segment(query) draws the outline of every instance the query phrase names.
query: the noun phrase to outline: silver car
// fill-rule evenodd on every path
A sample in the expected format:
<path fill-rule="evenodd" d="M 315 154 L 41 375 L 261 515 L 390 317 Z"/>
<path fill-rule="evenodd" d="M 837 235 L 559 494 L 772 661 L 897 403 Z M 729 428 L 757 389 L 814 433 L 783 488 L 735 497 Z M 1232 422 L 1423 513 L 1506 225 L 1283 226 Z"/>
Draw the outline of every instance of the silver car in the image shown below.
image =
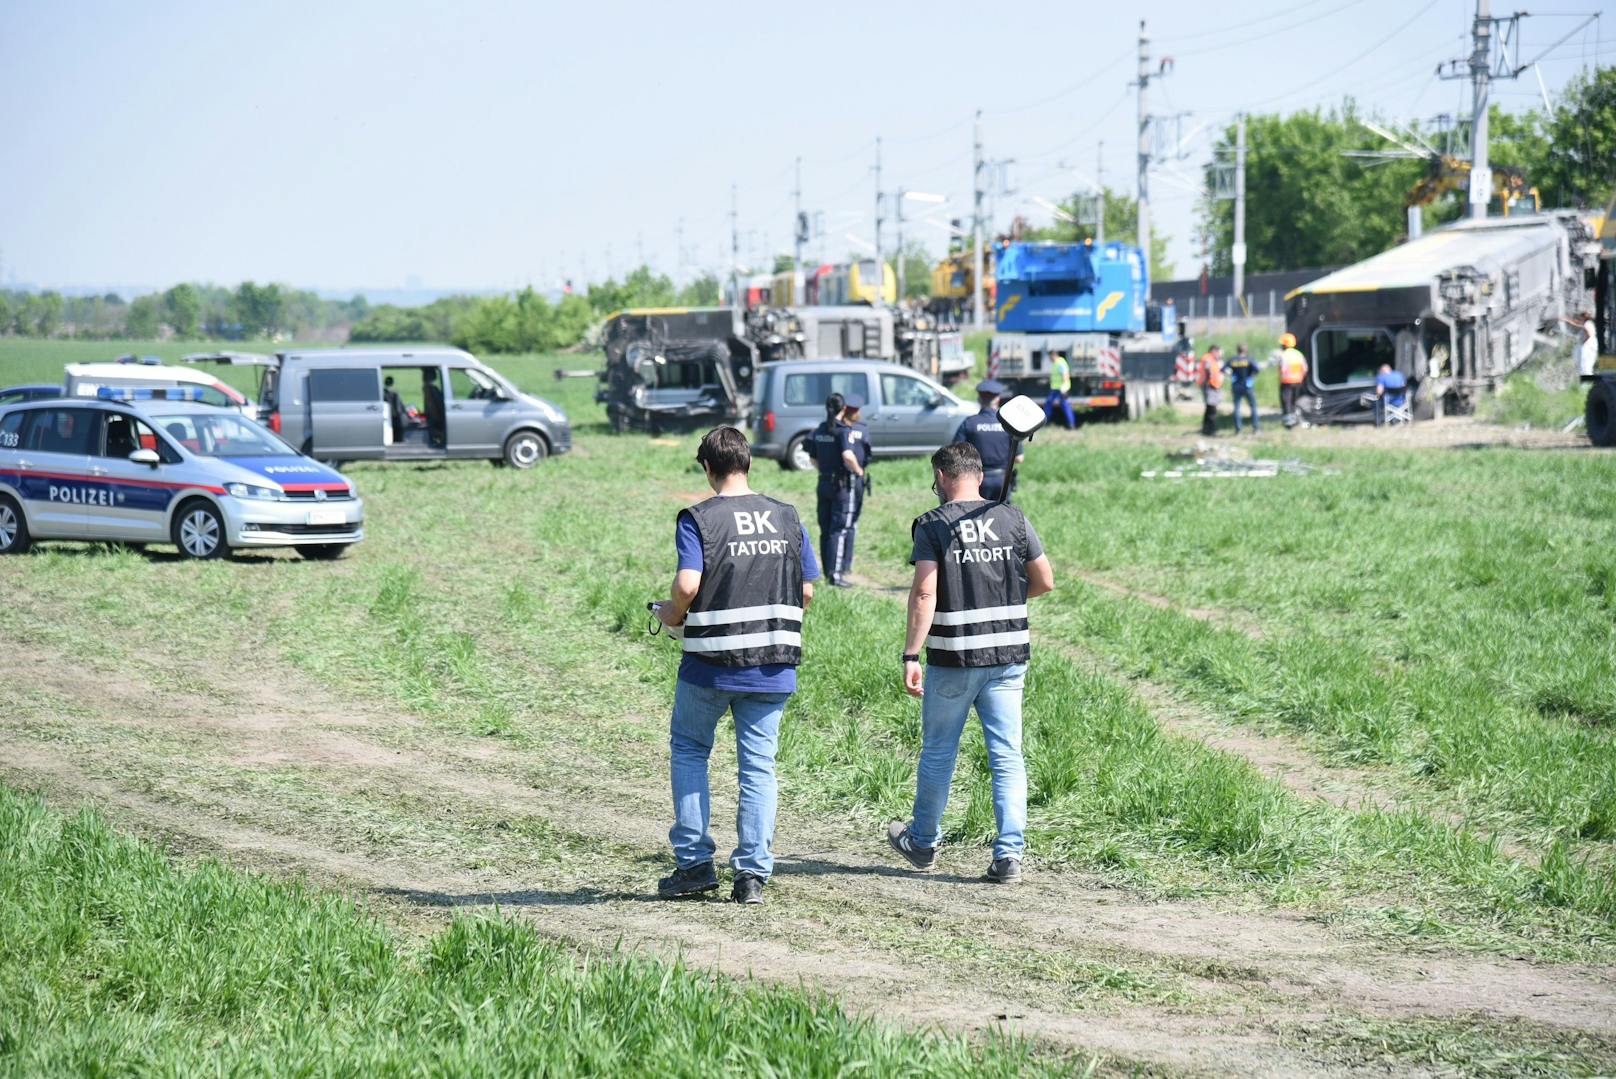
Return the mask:
<path fill-rule="evenodd" d="M 824 400 L 832 393 L 856 393 L 865 399 L 862 417 L 868 428 L 875 457 L 928 454 L 951 440 L 961 421 L 979 410 L 956 397 L 935 380 L 896 363 L 865 360 L 804 360 L 780 362 L 761 366 L 754 410 L 753 455 L 778 459 L 784 467 L 801 470 L 814 467 L 806 448 L 807 437 L 824 418 Z"/>
<path fill-rule="evenodd" d="M 363 503 L 348 480 L 328 467 L 299 454 L 264 427 L 236 413 L 193 402 L 168 399 L 112 400 L 117 391 L 104 389 L 102 398 L 43 401 L 0 409 L 0 554 L 24 552 L 34 541 L 52 539 L 175 544 L 183 557 L 215 559 L 241 548 L 291 546 L 308 558 L 334 558 L 363 538 Z M 155 391 L 124 390 L 128 396 Z"/>

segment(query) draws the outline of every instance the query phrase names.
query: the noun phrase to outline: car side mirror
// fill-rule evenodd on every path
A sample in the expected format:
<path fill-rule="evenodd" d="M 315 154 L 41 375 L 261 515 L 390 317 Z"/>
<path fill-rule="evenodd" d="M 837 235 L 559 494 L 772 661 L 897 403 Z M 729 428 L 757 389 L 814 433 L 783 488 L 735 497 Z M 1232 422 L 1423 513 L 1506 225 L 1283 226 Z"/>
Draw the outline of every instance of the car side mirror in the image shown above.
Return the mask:
<path fill-rule="evenodd" d="M 129 454 L 128 458 L 132 463 L 144 465 L 155 468 L 162 462 L 157 451 L 147 448 L 139 448 Z"/>
<path fill-rule="evenodd" d="M 1003 403 L 999 410 L 999 419 L 1007 431 L 1017 440 L 1027 440 L 1048 421 L 1042 406 L 1027 395 L 1019 395 Z"/>
<path fill-rule="evenodd" d="M 928 409 L 934 409 L 942 405 L 945 399 L 942 394 L 934 394 L 928 401 L 925 407 Z"/>

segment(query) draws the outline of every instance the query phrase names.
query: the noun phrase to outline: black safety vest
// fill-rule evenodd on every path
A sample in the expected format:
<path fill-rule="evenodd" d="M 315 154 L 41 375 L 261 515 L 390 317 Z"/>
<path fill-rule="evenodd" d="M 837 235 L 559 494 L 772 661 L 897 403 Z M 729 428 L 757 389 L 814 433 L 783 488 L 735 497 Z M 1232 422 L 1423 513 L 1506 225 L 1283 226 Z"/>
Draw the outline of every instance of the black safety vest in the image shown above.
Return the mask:
<path fill-rule="evenodd" d="M 958 440 L 966 442 L 976 448 L 981 458 L 984 471 L 1005 471 L 1010 464 L 1012 445 L 1010 434 L 1005 430 L 996 410 L 985 408 L 977 414 L 967 418 L 961 424 Z"/>
<path fill-rule="evenodd" d="M 930 664 L 949 667 L 976 667 L 1028 662 L 1029 656 L 1026 561 L 1028 549 L 1026 519 L 1017 507 L 988 501 L 950 502 L 915 519 L 912 534 L 927 533 L 941 550 L 938 571 L 936 608 L 927 641 L 927 659 Z"/>
<path fill-rule="evenodd" d="M 756 493 L 740 496 L 712 497 L 682 512 L 690 513 L 702 541 L 703 577 L 683 627 L 684 651 L 700 661 L 727 667 L 801 663 L 801 626 L 803 615 L 802 528 L 795 509 L 786 503 Z"/>

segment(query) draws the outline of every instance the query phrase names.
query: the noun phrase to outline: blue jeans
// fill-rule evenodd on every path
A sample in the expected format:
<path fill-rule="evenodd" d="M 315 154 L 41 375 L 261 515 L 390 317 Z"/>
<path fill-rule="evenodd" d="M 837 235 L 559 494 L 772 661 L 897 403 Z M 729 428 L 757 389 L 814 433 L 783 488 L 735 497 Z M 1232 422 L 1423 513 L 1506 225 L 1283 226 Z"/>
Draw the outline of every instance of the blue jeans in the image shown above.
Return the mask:
<path fill-rule="evenodd" d="M 675 821 L 668 835 L 680 868 L 712 862 L 716 847 L 709 829 L 710 805 L 708 765 L 718 721 L 727 710 L 734 714 L 737 741 L 739 798 L 736 826 L 738 842 L 729 862 L 734 870 L 767 880 L 772 872 L 772 849 L 777 803 L 777 787 L 774 766 L 781 716 L 790 694 L 749 693 L 699 687 L 682 680 L 677 682 L 670 737 L 672 787 Z"/>
<path fill-rule="evenodd" d="M 946 807 L 964 725 L 973 705 L 981 721 L 992 773 L 992 786 L 998 837 L 993 848 L 993 858 L 1023 857 L 1027 788 L 1021 745 L 1023 690 L 1027 665 L 1019 664 L 961 668 L 927 665 L 922 703 L 922 744 L 917 777 L 917 789 L 910 832 L 915 843 L 931 848 L 941 843 L 941 818 Z"/>
<path fill-rule="evenodd" d="M 1067 427 L 1072 428 L 1076 427 L 1074 412 L 1065 392 L 1054 388 L 1049 391 L 1044 407 L 1047 419 L 1052 421 L 1057 408 L 1061 410 Z"/>
<path fill-rule="evenodd" d="M 1253 386 L 1242 388 L 1236 387 L 1233 392 L 1233 410 L 1236 434 L 1242 431 L 1241 415 L 1241 402 L 1246 401 L 1249 406 L 1253 432 L 1260 431 L 1257 402 Z"/>

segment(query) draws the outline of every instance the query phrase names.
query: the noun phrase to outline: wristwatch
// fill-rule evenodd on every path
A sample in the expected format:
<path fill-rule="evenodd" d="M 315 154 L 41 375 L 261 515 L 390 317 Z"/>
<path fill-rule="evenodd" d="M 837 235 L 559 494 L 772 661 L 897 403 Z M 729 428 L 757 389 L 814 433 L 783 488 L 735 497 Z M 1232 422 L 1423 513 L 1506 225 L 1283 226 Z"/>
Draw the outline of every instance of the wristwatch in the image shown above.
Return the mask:
<path fill-rule="evenodd" d="M 903 662 L 919 662 L 921 656 L 917 653 L 904 653 L 902 657 Z"/>

